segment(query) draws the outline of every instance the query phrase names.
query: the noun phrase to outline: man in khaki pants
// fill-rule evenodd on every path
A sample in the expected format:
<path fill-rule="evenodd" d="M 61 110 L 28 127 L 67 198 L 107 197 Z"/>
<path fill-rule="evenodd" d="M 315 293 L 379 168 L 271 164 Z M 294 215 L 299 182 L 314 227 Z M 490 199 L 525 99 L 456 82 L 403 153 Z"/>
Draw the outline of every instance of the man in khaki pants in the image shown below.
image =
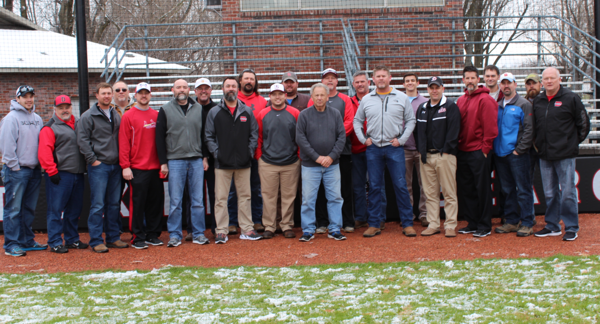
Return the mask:
<path fill-rule="evenodd" d="M 438 77 L 431 77 L 427 89 L 431 100 L 420 105 L 416 113 L 417 124 L 414 133 L 417 147 L 421 155 L 421 178 L 426 198 L 428 228 L 421 233 L 422 236 L 428 236 L 440 233 L 440 219 L 439 215 L 440 203 L 440 185 L 445 201 L 444 209 L 446 214 L 445 237 L 456 237 L 458 203 L 457 198 L 456 171 L 457 165 L 456 158 L 458 143 L 458 137 L 460 129 L 460 112 L 458 106 L 443 95 L 444 89 L 442 80 Z"/>
<path fill-rule="evenodd" d="M 286 104 L 286 94 L 283 84 L 277 83 L 270 86 L 270 106 L 260 111 L 257 116 L 258 130 L 258 146 L 256 156 L 259 166 L 259 171 L 263 201 L 262 223 L 265 227 L 263 238 L 268 239 L 272 238 L 276 230 L 276 221 L 278 210 L 278 195 L 281 190 L 281 212 L 282 218 L 280 224 L 286 238 L 294 238 L 295 234 L 292 230 L 294 223 L 293 212 L 300 172 L 300 161 L 298 155 L 298 147 L 296 143 L 296 125 L 298 116 L 300 112 L 295 108 Z"/>
<path fill-rule="evenodd" d="M 258 134 L 258 125 L 251 109 L 237 98 L 238 88 L 237 78 L 227 77 L 222 83 L 223 95 L 223 100 L 215 107 L 211 109 L 206 118 L 205 140 L 208 148 L 215 160 L 215 217 L 217 225 L 215 244 L 222 244 L 227 242 L 229 219 L 227 203 L 232 177 L 235 183 L 238 201 L 238 218 L 242 233 L 239 239 L 248 240 L 258 240 L 262 238 L 254 229 L 254 224 L 251 217 L 251 205 L 250 172 L 251 162 L 257 146 Z"/>

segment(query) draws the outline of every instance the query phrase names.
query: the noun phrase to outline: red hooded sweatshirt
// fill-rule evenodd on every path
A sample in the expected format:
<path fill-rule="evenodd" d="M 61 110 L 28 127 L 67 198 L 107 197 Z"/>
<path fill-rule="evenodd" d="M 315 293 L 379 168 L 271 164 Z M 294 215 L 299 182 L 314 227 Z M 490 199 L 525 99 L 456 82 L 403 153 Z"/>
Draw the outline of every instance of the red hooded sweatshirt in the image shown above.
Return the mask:
<path fill-rule="evenodd" d="M 353 130 L 350 136 L 352 145 L 351 149 L 353 154 L 356 154 L 361 153 L 366 151 L 367 146 L 360 142 L 357 137 Z M 354 115 L 355 115 L 358 109 L 360 103 L 356 95 L 350 98 L 350 99 L 353 105 L 353 111 Z M 366 132 L 367 123 L 365 118 L 364 127 L 364 128 Z"/>
<path fill-rule="evenodd" d="M 242 91 L 238 91 L 238 99 L 242 101 L 246 106 L 250 107 L 253 112 L 255 116 L 255 118 L 258 117 L 258 113 L 263 109 L 266 107 L 267 101 L 265 98 L 253 92 L 250 96 L 248 96 L 244 95 Z"/>
<path fill-rule="evenodd" d="M 487 155 L 492 149 L 493 141 L 498 134 L 497 122 L 498 114 L 498 103 L 489 94 L 489 88 L 480 85 L 473 93 L 469 94 L 468 90 L 465 90 L 465 94 L 459 98 L 456 102 L 459 108 L 461 116 L 461 124 L 458 147 L 460 151 L 470 152 L 480 150 Z"/>

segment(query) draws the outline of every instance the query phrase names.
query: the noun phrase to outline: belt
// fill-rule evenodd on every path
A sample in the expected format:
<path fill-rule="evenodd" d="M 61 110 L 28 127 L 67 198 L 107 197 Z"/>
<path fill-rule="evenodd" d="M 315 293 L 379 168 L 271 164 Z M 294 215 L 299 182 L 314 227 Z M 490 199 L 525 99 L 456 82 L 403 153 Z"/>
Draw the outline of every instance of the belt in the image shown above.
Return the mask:
<path fill-rule="evenodd" d="M 435 154 L 441 153 L 440 151 L 435 149 L 430 149 L 432 150 L 427 150 L 428 153 Z"/>

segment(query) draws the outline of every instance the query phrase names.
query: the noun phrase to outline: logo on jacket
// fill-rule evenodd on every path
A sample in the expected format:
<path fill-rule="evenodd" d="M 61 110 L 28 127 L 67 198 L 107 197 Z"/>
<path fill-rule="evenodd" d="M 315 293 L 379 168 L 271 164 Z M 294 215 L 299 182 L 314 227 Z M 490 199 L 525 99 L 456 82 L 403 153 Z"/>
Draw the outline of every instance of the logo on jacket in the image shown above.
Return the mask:
<path fill-rule="evenodd" d="M 241 122 L 246 122 L 247 121 L 247 117 L 245 116 L 241 116 L 240 119 Z"/>
<path fill-rule="evenodd" d="M 556 103 L 555 101 L 555 107 L 559 107 L 562 106 L 562 102 L 561 101 L 557 101 Z"/>
<path fill-rule="evenodd" d="M 156 122 L 151 119 L 149 123 L 145 121 L 144 120 L 143 127 L 148 129 L 153 128 L 157 127 L 156 126 Z"/>
<path fill-rule="evenodd" d="M 446 109 L 443 107 L 439 109 L 438 112 L 438 113 L 442 113 L 446 112 Z"/>

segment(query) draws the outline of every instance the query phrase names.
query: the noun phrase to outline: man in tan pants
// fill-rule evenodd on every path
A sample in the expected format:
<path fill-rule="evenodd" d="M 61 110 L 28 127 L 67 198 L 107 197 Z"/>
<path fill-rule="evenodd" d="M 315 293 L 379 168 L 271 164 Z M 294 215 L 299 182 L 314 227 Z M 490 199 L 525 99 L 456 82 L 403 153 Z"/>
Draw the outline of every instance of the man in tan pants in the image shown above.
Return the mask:
<path fill-rule="evenodd" d="M 440 219 L 439 215 L 440 207 L 440 185 L 445 201 L 444 209 L 446 214 L 445 237 L 456 237 L 456 231 L 458 206 L 456 184 L 456 169 L 457 165 L 456 158 L 458 143 L 458 136 L 460 128 L 460 112 L 455 103 L 449 100 L 443 95 L 444 89 L 442 80 L 438 77 L 432 77 L 428 82 L 428 89 L 430 100 L 420 105 L 416 113 L 417 123 L 414 133 L 417 147 L 421 155 L 421 178 L 426 198 L 428 228 L 421 233 L 422 236 L 428 236 L 440 233 Z"/>
<path fill-rule="evenodd" d="M 250 166 L 257 146 L 258 136 L 258 125 L 251 109 L 243 103 L 237 99 L 238 87 L 237 78 L 227 77 L 223 82 L 223 100 L 215 107 L 211 109 L 206 118 L 205 142 L 215 161 L 215 219 L 217 224 L 215 244 L 224 244 L 227 240 L 229 218 L 227 203 L 232 177 L 235 183 L 238 201 L 238 219 L 242 232 L 239 239 L 248 240 L 258 240 L 262 238 L 254 229 L 251 212 Z"/>

